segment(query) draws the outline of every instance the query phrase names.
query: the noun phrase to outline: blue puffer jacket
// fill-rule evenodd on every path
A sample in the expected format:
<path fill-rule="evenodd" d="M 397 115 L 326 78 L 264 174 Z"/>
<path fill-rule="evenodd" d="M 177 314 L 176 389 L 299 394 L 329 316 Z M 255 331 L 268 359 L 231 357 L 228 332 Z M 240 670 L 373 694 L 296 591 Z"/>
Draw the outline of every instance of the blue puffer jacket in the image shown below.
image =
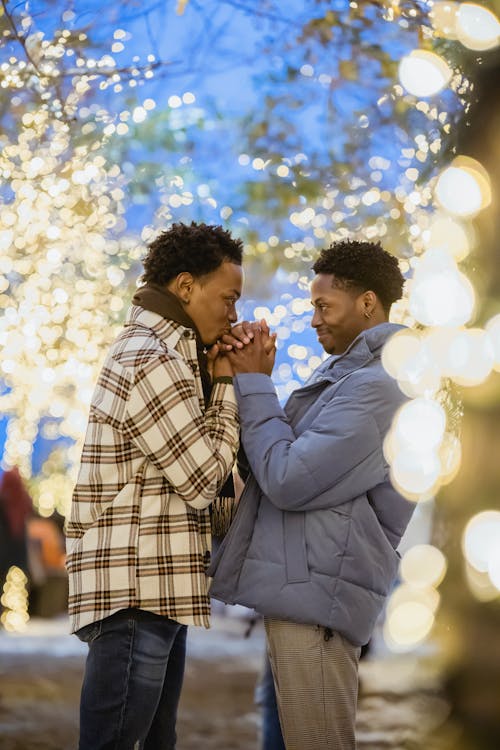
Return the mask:
<path fill-rule="evenodd" d="M 399 495 L 390 484 L 382 444 L 396 410 L 405 400 L 395 381 L 383 369 L 380 357 L 383 343 L 402 326 L 384 323 L 361 333 L 342 356 L 323 362 L 308 384 L 294 392 L 282 410 L 270 377 L 262 374 L 240 374 L 234 380 L 240 412 L 242 441 L 252 473 L 247 481 L 234 522 L 210 566 L 209 575 L 213 577 L 210 595 L 227 603 L 239 603 L 270 617 L 325 626 L 340 632 L 356 646 L 366 643 L 397 573 L 399 558 L 396 548 L 415 507 Z"/>

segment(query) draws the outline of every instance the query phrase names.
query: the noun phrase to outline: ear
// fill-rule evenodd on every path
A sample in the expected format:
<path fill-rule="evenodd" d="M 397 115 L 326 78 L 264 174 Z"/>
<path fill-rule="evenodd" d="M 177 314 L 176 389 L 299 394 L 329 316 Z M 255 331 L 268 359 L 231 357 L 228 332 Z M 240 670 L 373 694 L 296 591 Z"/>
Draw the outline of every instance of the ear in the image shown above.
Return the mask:
<path fill-rule="evenodd" d="M 194 278 L 190 272 L 183 272 L 178 274 L 174 281 L 173 289 L 172 290 L 183 303 L 188 304 L 191 298 L 194 282 Z"/>
<path fill-rule="evenodd" d="M 360 295 L 360 300 L 362 312 L 364 316 L 367 320 L 371 318 L 375 310 L 377 303 L 377 296 L 373 291 L 369 290 Z"/>

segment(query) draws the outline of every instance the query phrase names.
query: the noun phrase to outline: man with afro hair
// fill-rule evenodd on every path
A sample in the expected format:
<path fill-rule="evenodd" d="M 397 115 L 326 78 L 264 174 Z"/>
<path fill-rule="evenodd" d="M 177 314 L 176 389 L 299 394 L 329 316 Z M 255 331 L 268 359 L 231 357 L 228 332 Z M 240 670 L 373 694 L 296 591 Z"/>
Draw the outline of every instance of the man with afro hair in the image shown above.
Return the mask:
<path fill-rule="evenodd" d="M 270 378 L 274 364 L 274 351 L 267 346 L 267 331 L 257 331 L 251 344 L 229 352 L 241 422 L 241 438 L 250 472 L 234 522 L 208 573 L 214 577 L 210 595 L 225 602 L 250 606 L 265 617 L 268 652 L 274 679 L 280 721 L 287 750 L 355 750 L 355 723 L 360 647 L 367 643 L 398 569 L 397 547 L 414 508 L 392 488 L 382 446 L 394 414 L 405 398 L 381 364 L 381 350 L 387 339 L 403 327 L 388 322 L 390 306 L 402 295 L 403 279 L 396 259 L 373 242 L 340 241 L 322 251 L 313 266 L 316 275 L 311 283 L 312 325 L 327 357 L 304 386 L 294 391 L 282 409 Z"/>
<path fill-rule="evenodd" d="M 183 678 L 187 625 L 210 625 L 206 570 L 210 559 L 212 505 L 223 509 L 234 493 L 230 474 L 239 442 L 239 426 L 231 366 L 216 344 L 237 320 L 235 305 L 242 291 L 242 243 L 218 226 L 178 223 L 159 235 L 150 245 L 144 264 L 143 285 L 136 291 L 123 328 L 107 354 L 91 403 L 89 422 L 67 527 L 70 618 L 73 631 L 89 645 L 80 706 L 80 750 L 171 750 L 175 747 L 177 707 Z"/>

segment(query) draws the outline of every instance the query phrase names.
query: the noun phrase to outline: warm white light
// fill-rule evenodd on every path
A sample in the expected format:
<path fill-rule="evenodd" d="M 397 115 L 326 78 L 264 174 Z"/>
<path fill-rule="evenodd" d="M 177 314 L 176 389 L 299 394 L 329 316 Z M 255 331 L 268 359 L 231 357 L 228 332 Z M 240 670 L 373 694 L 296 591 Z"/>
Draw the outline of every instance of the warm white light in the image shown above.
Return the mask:
<path fill-rule="evenodd" d="M 441 373 L 432 360 L 428 356 L 422 345 L 422 341 L 417 331 L 403 330 L 392 336 L 384 347 L 382 354 L 382 363 L 387 372 L 396 379 L 401 390 L 411 398 L 422 396 L 431 396 L 439 389 L 441 381 Z"/>
<path fill-rule="evenodd" d="M 140 106 L 136 106 L 138 107 L 135 107 L 132 114 L 132 118 L 135 123 L 142 123 L 147 117 L 147 112 L 145 108 Z"/>
<path fill-rule="evenodd" d="M 480 572 L 487 572 L 489 567 L 490 561 L 493 555 L 500 547 L 500 511 L 487 510 L 479 513 L 472 518 L 467 525 L 462 540 L 462 545 L 465 556 L 470 565 Z"/>
<path fill-rule="evenodd" d="M 403 330 L 392 336 L 384 347 L 382 354 L 382 363 L 387 372 L 398 381 L 399 388 L 409 397 L 414 398 L 421 396 L 431 397 L 439 388 L 441 381 L 441 374 L 433 359 L 429 357 L 419 334 L 412 330 Z"/>
<path fill-rule="evenodd" d="M 402 330 L 393 335 L 384 346 L 382 353 L 382 363 L 386 371 L 394 378 L 398 378 L 402 369 L 408 361 L 413 359 L 418 355 L 421 346 L 420 337 L 416 331 L 408 330 Z"/>
<path fill-rule="evenodd" d="M 466 276 L 458 271 L 454 264 L 441 257 L 441 262 L 433 262 L 429 257 L 429 262 L 423 262 L 416 271 L 410 286 L 409 309 L 414 318 L 419 322 L 427 326 L 461 326 L 469 321 L 473 313 L 475 299 L 472 285 Z"/>
<path fill-rule="evenodd" d="M 386 629 L 385 634 L 389 644 L 395 647 L 414 647 L 426 639 L 433 626 L 435 617 L 433 613 L 424 605 L 418 602 L 408 602 L 397 607 L 388 618 L 386 622 Z"/>
<path fill-rule="evenodd" d="M 434 452 L 424 453 L 417 451 L 408 451 L 400 450 L 395 457 L 391 467 L 391 478 L 394 484 L 403 494 L 411 499 L 417 499 L 424 496 L 426 497 L 435 491 L 440 474 L 441 468 L 438 457 Z"/>
<path fill-rule="evenodd" d="M 458 10 L 456 30 L 458 39 L 467 47 L 474 50 L 484 50 L 494 48 L 499 44 L 500 36 L 500 24 L 495 14 L 483 6 L 473 3 L 461 3 Z"/>
<path fill-rule="evenodd" d="M 438 35 L 446 37 L 448 39 L 452 39 L 456 38 L 456 30 L 458 3 L 439 0 L 434 2 L 430 14 L 434 30 Z"/>
<path fill-rule="evenodd" d="M 457 216 L 466 217 L 472 217 L 491 203 L 491 189 L 488 175 L 480 163 L 468 157 L 460 156 L 455 159 L 452 164 L 441 173 L 437 182 L 435 192 L 438 202 L 449 212 Z"/>
<path fill-rule="evenodd" d="M 500 590 L 500 546 L 493 551 L 490 557 L 488 565 L 488 571 L 489 577 L 492 583 L 499 592 Z"/>
<path fill-rule="evenodd" d="M 441 405 L 435 401 L 423 398 L 416 398 L 403 406 L 396 415 L 394 427 L 397 436 L 410 451 L 421 451 L 425 453 L 436 449 L 440 444 L 444 434 L 446 423 L 446 416 Z"/>
<path fill-rule="evenodd" d="M 447 564 L 443 553 L 437 548 L 431 545 L 425 544 L 420 544 L 414 546 L 407 551 L 403 557 L 400 566 L 400 577 L 407 583 L 418 588 L 435 586 L 439 585 L 445 576 Z"/>
<path fill-rule="evenodd" d="M 387 605 L 387 615 L 384 630 L 384 637 L 388 645 L 395 650 L 411 648 L 422 642 L 427 637 L 434 623 L 435 612 L 439 604 L 440 596 L 434 588 L 417 588 L 404 584 L 398 586 L 388 600 Z"/>
<path fill-rule="evenodd" d="M 494 352 L 489 335 L 483 329 L 468 329 L 457 332 L 451 340 L 446 354 L 445 365 L 445 374 L 452 377 L 454 381 L 461 385 L 471 386 L 481 384 L 489 375 L 493 367 L 494 359 Z"/>
<path fill-rule="evenodd" d="M 500 313 L 489 320 L 485 327 L 493 350 L 494 360 L 494 369 L 500 371 Z"/>
<path fill-rule="evenodd" d="M 469 587 L 475 598 L 482 602 L 487 602 L 492 601 L 498 598 L 499 592 L 498 588 L 494 585 L 488 572 L 480 572 L 466 561 L 465 568 L 466 579 Z"/>
<path fill-rule="evenodd" d="M 427 248 L 446 252 L 458 262 L 462 261 L 468 254 L 471 248 L 471 229 L 465 226 L 449 216 L 438 215 L 433 220 L 429 228 L 424 234 L 424 241 Z"/>
<path fill-rule="evenodd" d="M 452 75 L 452 71 L 444 60 L 434 53 L 423 50 L 415 50 L 402 59 L 399 68 L 399 77 L 402 85 L 409 93 L 419 97 L 425 97 L 434 95 L 443 89 L 448 83 Z"/>

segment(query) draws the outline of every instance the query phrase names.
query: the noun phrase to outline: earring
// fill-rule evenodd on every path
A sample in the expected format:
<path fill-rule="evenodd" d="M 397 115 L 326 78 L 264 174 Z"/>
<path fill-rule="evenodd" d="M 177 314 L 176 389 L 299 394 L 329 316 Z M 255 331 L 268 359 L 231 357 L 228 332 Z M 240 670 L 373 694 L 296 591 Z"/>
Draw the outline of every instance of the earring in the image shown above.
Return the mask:
<path fill-rule="evenodd" d="M 366 319 L 370 319 L 371 317 L 371 313 L 367 311 L 364 312 L 364 316 Z"/>

